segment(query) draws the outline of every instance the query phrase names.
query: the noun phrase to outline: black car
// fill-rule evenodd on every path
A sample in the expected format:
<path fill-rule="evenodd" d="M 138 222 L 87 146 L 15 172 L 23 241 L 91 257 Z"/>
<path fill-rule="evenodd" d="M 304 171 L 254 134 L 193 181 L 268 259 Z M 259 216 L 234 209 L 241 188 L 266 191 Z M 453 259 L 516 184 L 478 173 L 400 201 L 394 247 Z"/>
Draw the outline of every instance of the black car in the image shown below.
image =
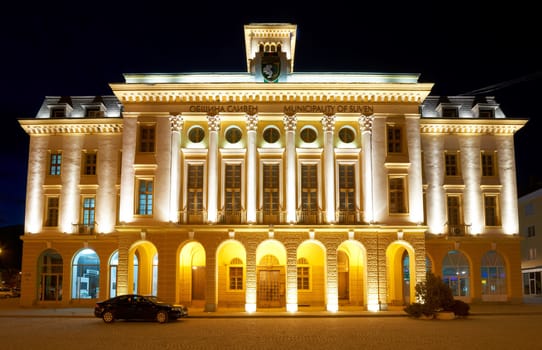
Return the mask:
<path fill-rule="evenodd" d="M 134 294 L 127 294 L 114 297 L 107 300 L 95 303 L 94 315 L 99 318 L 102 318 L 105 323 L 110 323 L 117 319 L 130 320 L 154 320 L 160 323 L 164 323 L 173 320 L 188 316 L 188 308 L 182 305 L 173 305 L 160 301 L 154 296 L 146 296 Z"/>

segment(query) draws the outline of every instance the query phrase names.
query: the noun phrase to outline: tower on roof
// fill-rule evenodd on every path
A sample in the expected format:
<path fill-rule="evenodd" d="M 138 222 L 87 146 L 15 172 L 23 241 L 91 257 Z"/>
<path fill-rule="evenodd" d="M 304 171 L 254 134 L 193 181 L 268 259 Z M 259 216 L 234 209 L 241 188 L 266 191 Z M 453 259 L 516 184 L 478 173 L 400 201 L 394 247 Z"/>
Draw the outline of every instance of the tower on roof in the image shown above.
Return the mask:
<path fill-rule="evenodd" d="M 287 74 L 293 73 L 297 25 L 286 23 L 253 23 L 244 26 L 247 64 L 247 71 L 256 75 L 257 80 L 261 80 L 267 82 L 273 82 L 284 81 Z"/>

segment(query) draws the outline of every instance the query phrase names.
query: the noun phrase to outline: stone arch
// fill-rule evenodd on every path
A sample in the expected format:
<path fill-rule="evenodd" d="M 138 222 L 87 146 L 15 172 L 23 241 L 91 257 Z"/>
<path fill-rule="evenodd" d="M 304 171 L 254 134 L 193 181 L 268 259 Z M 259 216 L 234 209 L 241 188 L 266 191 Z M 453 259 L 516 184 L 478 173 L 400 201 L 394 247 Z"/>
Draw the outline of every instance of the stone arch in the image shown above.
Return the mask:
<path fill-rule="evenodd" d="M 388 303 L 393 306 L 400 306 L 411 303 L 415 301 L 416 267 L 415 250 L 407 241 L 393 241 L 386 249 L 386 257 L 388 293 Z"/>

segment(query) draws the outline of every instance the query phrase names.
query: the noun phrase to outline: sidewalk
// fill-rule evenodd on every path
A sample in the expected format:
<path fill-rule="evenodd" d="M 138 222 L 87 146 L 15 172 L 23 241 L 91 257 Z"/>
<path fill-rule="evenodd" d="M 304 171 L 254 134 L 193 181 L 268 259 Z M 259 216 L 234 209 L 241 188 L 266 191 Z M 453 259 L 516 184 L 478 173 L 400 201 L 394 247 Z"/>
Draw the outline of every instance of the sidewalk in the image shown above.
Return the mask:
<path fill-rule="evenodd" d="M 284 311 L 262 310 L 252 313 L 248 313 L 241 309 L 236 309 L 222 308 L 215 312 L 206 312 L 199 308 L 189 309 L 189 318 L 236 318 L 249 317 L 253 318 L 264 317 L 408 317 L 401 307 L 390 308 L 389 310 L 377 312 L 366 311 L 362 310 L 358 307 L 354 308 L 344 307 L 339 311 L 335 312 L 330 312 L 317 308 L 311 308 L 303 307 L 297 312 L 293 313 Z M 0 299 L 0 318 L 5 317 L 94 317 L 93 308 L 57 308 L 35 307 L 32 308 L 19 306 L 17 297 L 9 299 Z M 470 304 L 470 316 L 509 315 L 534 314 L 542 314 L 542 304 L 538 303 L 508 304 L 510 303 L 486 303 L 482 304 Z"/>

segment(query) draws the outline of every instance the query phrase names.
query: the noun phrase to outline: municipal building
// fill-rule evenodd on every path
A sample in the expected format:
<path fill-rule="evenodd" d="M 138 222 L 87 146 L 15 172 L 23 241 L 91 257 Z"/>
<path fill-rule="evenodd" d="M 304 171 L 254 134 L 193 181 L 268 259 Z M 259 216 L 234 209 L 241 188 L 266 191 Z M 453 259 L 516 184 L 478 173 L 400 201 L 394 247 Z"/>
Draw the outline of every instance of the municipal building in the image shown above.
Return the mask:
<path fill-rule="evenodd" d="M 451 287 L 455 298 L 469 303 L 522 302 L 522 284 L 514 140 L 514 134 L 525 125 L 526 119 L 508 118 L 492 96 L 431 96 L 432 83 L 419 83 L 419 73 L 305 73 L 294 71 L 297 25 L 286 23 L 253 23 L 244 26 L 246 72 L 213 73 L 125 74 L 123 83 L 110 83 L 111 96 L 46 96 L 35 118 L 19 119 L 19 124 L 30 137 L 20 301 L 22 306 L 93 306 L 96 301 L 127 293 L 152 294 L 166 301 L 186 304 L 190 309 L 213 312 L 223 308 L 239 308 L 247 312 L 275 310 L 294 312 L 314 308 L 331 312 L 347 307 L 362 310 L 385 310 L 416 302 L 415 287 L 431 271 Z"/>

